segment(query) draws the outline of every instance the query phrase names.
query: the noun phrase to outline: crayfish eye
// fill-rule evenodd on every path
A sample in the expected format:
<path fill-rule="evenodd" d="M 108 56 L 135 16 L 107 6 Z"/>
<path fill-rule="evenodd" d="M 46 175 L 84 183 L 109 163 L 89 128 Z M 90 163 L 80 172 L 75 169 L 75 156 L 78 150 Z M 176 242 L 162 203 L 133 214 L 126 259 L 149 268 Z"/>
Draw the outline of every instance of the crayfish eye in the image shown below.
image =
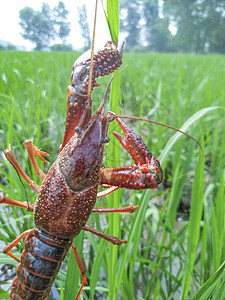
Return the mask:
<path fill-rule="evenodd" d="M 105 137 L 102 142 L 105 143 L 109 143 L 110 140 L 109 137 Z"/>
<path fill-rule="evenodd" d="M 78 134 L 80 134 L 81 130 L 79 126 L 76 126 L 75 128 L 75 132 Z"/>

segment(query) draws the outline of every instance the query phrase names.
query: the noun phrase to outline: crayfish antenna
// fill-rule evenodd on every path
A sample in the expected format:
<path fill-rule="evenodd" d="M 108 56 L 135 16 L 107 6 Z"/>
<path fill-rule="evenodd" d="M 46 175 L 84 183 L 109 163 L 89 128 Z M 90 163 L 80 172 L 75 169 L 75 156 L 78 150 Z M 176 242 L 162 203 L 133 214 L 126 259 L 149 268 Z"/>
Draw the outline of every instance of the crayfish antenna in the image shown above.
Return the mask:
<path fill-rule="evenodd" d="M 123 118 L 136 120 L 140 120 L 146 122 L 152 123 L 158 125 L 174 130 L 190 138 L 197 143 L 201 150 L 201 157 L 203 157 L 203 153 L 204 153 L 203 149 L 201 145 L 195 138 L 181 130 L 176 128 L 159 122 L 144 118 L 140 117 L 132 116 L 126 116 L 114 114 L 114 118 Z"/>
<path fill-rule="evenodd" d="M 125 41 L 121 41 L 119 44 L 118 49 L 119 52 L 122 57 L 123 52 L 123 48 L 125 44 Z"/>

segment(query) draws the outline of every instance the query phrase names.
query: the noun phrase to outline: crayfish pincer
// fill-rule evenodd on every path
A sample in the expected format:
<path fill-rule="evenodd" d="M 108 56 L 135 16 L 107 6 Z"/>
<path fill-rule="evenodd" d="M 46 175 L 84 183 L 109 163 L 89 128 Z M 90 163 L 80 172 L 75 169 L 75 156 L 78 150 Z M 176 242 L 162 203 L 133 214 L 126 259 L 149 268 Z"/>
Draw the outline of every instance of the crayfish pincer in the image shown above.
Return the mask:
<path fill-rule="evenodd" d="M 162 180 L 162 172 L 159 162 L 144 143 L 141 137 L 132 130 L 119 118 L 111 112 L 104 114 L 104 106 L 106 95 L 96 112 L 91 116 L 91 101 L 87 96 L 87 83 L 90 58 L 82 58 L 75 62 L 71 79 L 71 84 L 68 88 L 68 100 L 65 132 L 59 155 L 46 175 L 40 169 L 35 158 L 35 154 L 45 161 L 43 156 L 47 154 L 33 145 L 31 141 L 26 140 L 25 145 L 30 160 L 36 173 L 43 181 L 41 187 L 33 182 L 21 168 L 10 147 L 4 154 L 17 171 L 37 194 L 35 205 L 30 203 L 17 201 L 1 195 L 0 202 L 24 208 L 34 212 L 34 228 L 26 231 L 19 235 L 14 241 L 4 248 L 4 253 L 16 259 L 19 263 L 17 270 L 17 276 L 12 285 L 10 299 L 25 300 L 44 299 L 49 295 L 53 283 L 63 261 L 70 248 L 72 248 L 82 276 L 82 284 L 75 299 L 78 299 L 84 286 L 87 282 L 85 268 L 73 243 L 73 239 L 78 235 L 81 230 L 88 231 L 116 245 L 120 245 L 127 242 L 98 231 L 86 224 L 91 212 L 122 212 L 133 213 L 139 206 L 134 206 L 107 209 L 95 207 L 96 199 L 108 194 L 120 188 L 139 189 L 157 188 Z M 125 135 L 125 140 L 117 133 L 113 133 L 133 159 L 136 165 L 113 168 L 102 168 L 103 153 L 105 143 L 109 142 L 108 136 L 108 124 L 114 120 L 118 122 Z M 117 49 L 113 43 L 107 43 L 105 47 L 94 55 L 94 64 L 92 87 L 97 86 L 94 78 L 111 73 L 121 65 L 122 48 Z M 26 235 L 25 247 L 20 261 L 10 250 L 21 241 Z M 106 191 L 98 193 L 99 186 L 108 187 Z"/>

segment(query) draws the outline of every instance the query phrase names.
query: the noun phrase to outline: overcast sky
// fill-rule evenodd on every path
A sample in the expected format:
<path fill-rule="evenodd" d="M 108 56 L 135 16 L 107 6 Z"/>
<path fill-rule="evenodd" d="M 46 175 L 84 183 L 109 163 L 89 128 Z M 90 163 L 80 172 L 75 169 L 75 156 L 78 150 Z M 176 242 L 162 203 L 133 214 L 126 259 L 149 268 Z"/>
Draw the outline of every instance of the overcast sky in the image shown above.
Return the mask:
<path fill-rule="evenodd" d="M 19 24 L 20 21 L 19 16 L 19 11 L 26 6 L 31 7 L 35 10 L 41 10 L 42 4 L 43 2 L 48 3 L 51 9 L 58 5 L 59 0 L 0 0 L 0 40 L 8 41 L 15 45 L 24 45 L 28 51 L 34 49 L 34 44 L 28 41 L 23 39 L 21 35 L 21 28 Z M 91 38 L 92 37 L 93 21 L 94 17 L 95 5 L 95 0 L 62 0 L 64 3 L 66 8 L 69 12 L 68 19 L 71 24 L 71 30 L 70 34 L 67 39 L 68 43 L 72 44 L 73 48 L 78 49 L 83 47 L 84 43 L 83 39 L 81 35 L 80 27 L 78 23 L 78 12 L 77 7 L 86 4 L 88 16 L 88 20 L 90 25 Z M 96 27 L 96 41 L 95 46 L 96 48 L 100 47 L 108 40 L 110 40 L 110 36 L 102 7 L 102 1 L 100 0 L 98 2 L 97 24 Z"/>

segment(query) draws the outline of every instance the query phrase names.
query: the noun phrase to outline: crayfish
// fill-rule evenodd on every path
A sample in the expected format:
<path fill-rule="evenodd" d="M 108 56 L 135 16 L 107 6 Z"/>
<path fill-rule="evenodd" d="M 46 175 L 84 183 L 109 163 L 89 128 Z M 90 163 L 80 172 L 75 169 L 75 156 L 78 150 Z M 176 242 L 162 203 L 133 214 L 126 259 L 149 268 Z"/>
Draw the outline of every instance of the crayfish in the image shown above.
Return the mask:
<path fill-rule="evenodd" d="M 106 209 L 94 207 L 96 200 L 102 193 L 98 193 L 99 185 L 110 188 L 102 194 L 106 195 L 119 188 L 125 188 L 138 190 L 143 189 L 153 189 L 158 187 L 163 177 L 162 171 L 159 162 L 146 146 L 141 137 L 132 130 L 113 112 L 104 113 L 104 105 L 106 97 L 106 93 L 100 106 L 92 116 L 91 107 L 92 103 L 87 94 L 90 64 L 90 58 L 85 55 L 77 59 L 74 64 L 71 79 L 71 84 L 68 88 L 68 97 L 65 132 L 59 154 L 46 176 L 36 162 L 35 155 L 45 161 L 43 156 L 48 154 L 35 147 L 29 139 L 24 142 L 30 160 L 36 173 L 43 181 L 41 187 L 33 182 L 21 168 L 10 147 L 5 151 L 5 155 L 17 171 L 37 194 L 37 198 L 35 204 L 13 200 L 4 195 L 0 195 L 0 202 L 24 208 L 34 212 L 34 229 L 28 230 L 21 234 L 3 250 L 5 254 L 9 255 L 18 261 L 17 276 L 12 285 L 10 299 L 45 299 L 49 294 L 53 283 L 63 261 L 70 248 L 72 248 L 82 276 L 82 284 L 75 299 L 78 299 L 84 286 L 87 282 L 85 268 L 73 243 L 73 239 L 83 230 L 88 231 L 116 245 L 120 245 L 127 242 L 100 232 L 86 224 L 91 212 L 134 212 L 138 206 L 131 206 L 122 208 Z M 124 133 L 125 138 L 114 131 L 114 135 L 133 158 L 135 165 L 111 168 L 102 167 L 104 144 L 109 142 L 108 133 L 109 123 L 116 120 Z M 103 76 L 113 72 L 121 65 L 122 53 L 122 45 L 118 50 L 114 43 L 108 42 L 105 47 L 94 55 L 91 89 L 98 85 L 95 80 L 98 76 Z M 25 247 L 20 261 L 10 250 L 21 241 L 26 235 Z"/>

